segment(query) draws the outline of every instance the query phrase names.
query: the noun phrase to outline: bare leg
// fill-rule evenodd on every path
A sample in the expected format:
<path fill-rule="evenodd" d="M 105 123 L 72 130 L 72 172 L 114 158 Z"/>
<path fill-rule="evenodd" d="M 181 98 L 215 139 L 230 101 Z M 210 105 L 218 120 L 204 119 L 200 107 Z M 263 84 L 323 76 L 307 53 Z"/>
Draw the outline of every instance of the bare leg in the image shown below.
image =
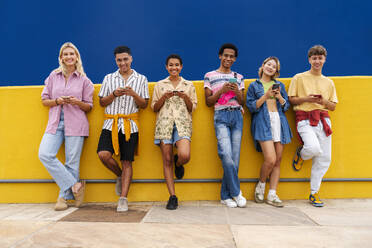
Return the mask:
<path fill-rule="evenodd" d="M 173 174 L 173 148 L 172 144 L 164 144 L 162 141 L 160 144 L 160 148 L 162 153 L 163 165 L 164 177 L 166 181 L 167 187 L 170 195 L 175 195 L 175 190 Z"/>
<path fill-rule="evenodd" d="M 132 162 L 130 161 L 121 161 L 123 169 L 122 172 L 121 176 L 122 186 L 122 192 L 120 196 L 123 197 L 127 197 L 129 190 L 130 185 L 132 178 L 133 169 L 132 168 Z"/>
<path fill-rule="evenodd" d="M 187 139 L 182 139 L 176 142 L 177 148 L 177 156 L 178 154 L 177 166 L 186 164 L 190 159 L 190 146 L 191 142 Z"/>
<path fill-rule="evenodd" d="M 270 175 L 270 189 L 272 189 L 276 190 L 277 186 L 279 182 L 280 176 L 280 167 L 282 156 L 283 151 L 284 149 L 284 145 L 279 142 L 276 142 L 274 143 L 276 155 L 276 161 L 274 166 Z"/>
<path fill-rule="evenodd" d="M 80 189 L 82 186 L 83 185 L 79 182 L 75 183 L 71 188 L 71 189 L 73 193 L 77 193 Z"/>
<path fill-rule="evenodd" d="M 113 172 L 117 177 L 120 177 L 122 175 L 122 171 L 118 164 L 112 157 L 112 153 L 108 151 L 101 151 L 97 153 L 101 161 L 105 166 L 107 168 Z"/>
<path fill-rule="evenodd" d="M 275 164 L 276 158 L 276 154 L 275 150 L 274 143 L 273 141 L 261 141 L 259 142 L 263 152 L 264 160 L 264 161 L 261 167 L 260 176 L 260 182 L 265 183 L 267 178 L 268 178 L 271 173 L 273 168 Z"/>

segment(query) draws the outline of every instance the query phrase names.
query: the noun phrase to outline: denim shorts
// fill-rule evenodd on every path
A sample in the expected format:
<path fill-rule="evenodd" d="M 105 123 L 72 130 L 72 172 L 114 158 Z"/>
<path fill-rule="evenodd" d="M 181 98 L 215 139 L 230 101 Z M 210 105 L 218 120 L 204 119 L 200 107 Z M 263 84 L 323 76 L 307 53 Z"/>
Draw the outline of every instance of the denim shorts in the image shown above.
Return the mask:
<path fill-rule="evenodd" d="M 173 127 L 172 139 L 162 139 L 164 140 L 159 139 L 155 139 L 154 142 L 155 145 L 160 145 L 161 141 L 165 144 L 171 144 L 175 145 L 176 142 L 182 139 L 189 139 L 187 140 L 191 141 L 191 138 L 188 136 L 184 136 L 180 137 L 177 130 L 175 123 Z"/>

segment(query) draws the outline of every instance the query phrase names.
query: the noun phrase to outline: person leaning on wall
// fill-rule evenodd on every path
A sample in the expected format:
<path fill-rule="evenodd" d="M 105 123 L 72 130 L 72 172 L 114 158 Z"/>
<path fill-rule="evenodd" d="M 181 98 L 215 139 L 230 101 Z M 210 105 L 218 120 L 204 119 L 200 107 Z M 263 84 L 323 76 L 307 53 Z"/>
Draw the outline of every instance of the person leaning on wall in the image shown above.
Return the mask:
<path fill-rule="evenodd" d="M 319 191 L 322 180 L 330 165 L 331 161 L 331 140 L 332 134 L 330 117 L 328 111 L 334 111 L 338 101 L 335 86 L 333 81 L 321 73 L 327 56 L 327 52 L 325 48 L 319 44 L 309 49 L 308 54 L 308 61 L 311 66 L 309 71 L 297 74 L 293 77 L 288 90 L 289 100 L 294 106 L 294 110 L 296 114 L 296 123 L 297 133 L 302 145 L 297 148 L 292 165 L 295 171 L 301 170 L 303 160 L 312 159 L 312 163 L 310 183 L 310 191 L 309 200 L 312 205 L 316 207 L 323 207 L 324 203 L 319 196 Z"/>
<path fill-rule="evenodd" d="M 70 200 L 75 199 L 75 206 L 80 207 L 83 201 L 85 186 L 85 181 L 79 179 L 79 171 L 81 154 L 85 137 L 89 136 L 89 124 L 86 115 L 93 107 L 93 93 L 94 89 L 93 84 L 86 75 L 83 68 L 80 54 L 77 48 L 71 43 L 67 42 L 60 47 L 59 58 L 59 67 L 52 72 L 45 81 L 45 86 L 41 95 L 43 105 L 49 107 L 49 118 L 46 130 L 41 142 L 39 149 L 39 158 L 60 188 L 58 199 L 54 209 L 57 211 L 69 208 L 65 200 Z M 63 164 L 55 157 L 63 141 L 65 142 L 65 164 Z"/>
<path fill-rule="evenodd" d="M 278 207 L 283 207 L 283 204 L 276 192 L 280 177 L 280 166 L 284 145 L 291 141 L 292 135 L 287 119 L 284 112 L 288 110 L 290 106 L 284 84 L 276 80 L 280 73 L 280 63 L 277 57 L 267 57 L 264 61 L 262 65 L 259 69 L 259 79 L 250 84 L 247 92 L 246 101 L 246 105 L 251 113 L 252 117 L 251 124 L 251 131 L 256 150 L 263 153 L 264 159 L 260 172 L 260 177 L 255 189 L 254 198 L 257 203 L 264 203 L 265 184 L 268 177 L 270 182 L 270 187 L 267 198 L 266 203 Z"/>
<path fill-rule="evenodd" d="M 128 202 L 127 198 L 132 178 L 132 163 L 134 159 L 135 152 L 138 151 L 139 133 L 139 110 L 147 107 L 149 98 L 148 83 L 147 78 L 134 70 L 131 66 L 133 59 L 130 48 L 126 46 L 120 46 L 114 49 L 115 60 L 118 68 L 115 72 L 106 75 L 104 79 L 98 95 L 99 99 L 100 105 L 105 108 L 105 119 L 99 140 L 97 151 L 99 158 L 104 165 L 117 176 L 115 189 L 116 193 L 119 197 L 117 211 L 122 212 L 128 211 Z M 122 170 L 112 155 L 120 155 Z"/>
<path fill-rule="evenodd" d="M 243 123 L 243 114 L 242 106 L 244 103 L 244 81 L 242 75 L 232 71 L 231 68 L 235 61 L 238 55 L 238 50 L 235 45 L 228 43 L 221 46 L 219 53 L 220 64 L 219 68 L 213 71 L 206 73 L 204 79 L 204 87 L 206 103 L 207 107 L 214 107 L 214 125 L 218 146 L 217 148 L 224 172 L 221 187 L 221 203 L 226 205 L 231 208 L 246 206 L 246 199 L 244 198 L 240 189 L 240 182 L 238 176 L 241 142 Z"/>
<path fill-rule="evenodd" d="M 178 199 L 175 194 L 175 189 L 173 175 L 173 162 L 175 167 L 175 174 L 178 179 L 184 178 L 184 169 L 183 165 L 187 163 L 190 159 L 190 149 L 192 129 L 192 113 L 195 109 L 197 104 L 197 100 L 195 88 L 192 82 L 183 79 L 180 75 L 183 65 L 181 57 L 175 54 L 167 56 L 166 63 L 166 68 L 169 73 L 169 77 L 156 83 L 154 90 L 151 106 L 153 110 L 157 113 L 155 131 L 155 139 L 154 143 L 160 147 L 162 154 L 164 170 L 164 175 L 170 196 L 166 208 L 170 210 L 175 210 L 178 206 Z M 177 154 L 173 156 L 173 146 L 177 147 Z"/>

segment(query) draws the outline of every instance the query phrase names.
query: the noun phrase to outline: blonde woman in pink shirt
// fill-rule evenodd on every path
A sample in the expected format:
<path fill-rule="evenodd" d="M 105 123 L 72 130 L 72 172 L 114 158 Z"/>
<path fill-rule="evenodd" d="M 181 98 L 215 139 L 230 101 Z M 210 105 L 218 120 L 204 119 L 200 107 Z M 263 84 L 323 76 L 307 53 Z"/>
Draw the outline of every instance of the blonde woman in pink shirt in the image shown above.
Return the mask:
<path fill-rule="evenodd" d="M 94 89 L 93 84 L 86 75 L 83 69 L 81 58 L 78 50 L 72 43 L 68 42 L 60 47 L 59 58 L 59 67 L 52 72 L 45 81 L 45 86 L 41 94 L 43 106 L 49 107 L 49 118 L 46 130 L 41 142 L 39 149 L 39 158 L 60 188 L 58 199 L 54 209 L 58 211 L 64 210 L 68 208 L 66 201 L 75 199 L 75 206 L 80 207 L 84 199 L 85 182 L 79 179 L 79 174 L 80 158 L 85 137 L 89 136 L 89 124 L 86 115 L 92 108 L 93 104 L 92 98 Z M 64 140 L 65 144 L 65 164 L 61 163 L 56 156 Z"/>

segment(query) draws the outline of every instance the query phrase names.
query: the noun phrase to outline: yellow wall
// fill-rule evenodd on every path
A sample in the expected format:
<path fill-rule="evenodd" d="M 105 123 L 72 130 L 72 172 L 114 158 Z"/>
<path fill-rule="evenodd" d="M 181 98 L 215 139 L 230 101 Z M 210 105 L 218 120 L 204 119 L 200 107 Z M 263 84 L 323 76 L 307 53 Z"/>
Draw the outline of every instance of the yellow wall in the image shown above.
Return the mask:
<path fill-rule="evenodd" d="M 40 99 L 42 86 L 31 86 L 27 87 L 0 87 L 0 179 L 50 179 L 50 176 L 38 158 L 38 147 L 45 129 L 48 117 L 48 109 L 42 105 Z M 372 77 L 333 77 L 340 102 L 334 113 L 330 113 L 333 124 L 333 157 L 331 166 L 325 177 L 330 178 L 372 178 L 372 156 L 371 147 L 372 133 L 370 127 L 372 121 L 370 97 L 372 90 Z M 198 96 L 198 106 L 193 115 L 193 130 L 191 160 L 185 167 L 185 179 L 221 178 L 222 168 L 217 152 L 213 123 L 213 109 L 205 106 L 203 87 L 201 80 L 195 83 Z M 141 111 L 140 124 L 141 153 L 134 163 L 134 179 L 163 179 L 160 149 L 153 144 L 153 136 L 155 116 L 150 107 Z M 96 149 L 103 121 L 103 108 L 99 106 L 97 94 L 100 86 L 95 84 L 94 108 L 88 115 L 90 123 L 90 135 L 84 146 L 81 163 L 81 179 L 112 179 L 115 177 L 100 162 L 96 154 Z M 58 187 L 51 183 L 0 183 L 0 202 L 54 202 L 57 197 Z M 250 115 L 245 107 L 244 126 L 244 133 L 242 138 L 241 157 L 239 176 L 243 178 L 257 178 L 263 158 L 254 149 L 250 133 Z M 323 182 L 320 195 L 325 198 L 372 197 L 371 182 Z M 176 183 L 176 191 L 180 200 L 219 200 L 219 183 Z M 169 197 L 164 183 L 133 183 L 129 195 L 129 201 L 150 201 L 165 200 Z M 309 178 L 311 162 L 307 161 L 301 172 L 294 172 L 291 167 L 291 160 L 298 142 L 295 137 L 290 145 L 285 146 L 281 169 L 281 178 Z M 113 183 L 87 184 L 86 201 L 117 201 Z M 306 199 L 309 192 L 309 182 L 284 182 L 279 184 L 278 193 L 282 199 Z M 242 183 L 242 190 L 245 196 L 252 200 L 254 183 Z M 294 131 L 294 114 L 292 110 L 286 114 Z M 291 79 L 282 79 L 287 87 Z M 152 82 L 149 86 L 151 96 L 154 85 Z M 63 148 L 57 156 L 63 159 Z M 246 80 L 246 87 L 252 80 Z"/>

